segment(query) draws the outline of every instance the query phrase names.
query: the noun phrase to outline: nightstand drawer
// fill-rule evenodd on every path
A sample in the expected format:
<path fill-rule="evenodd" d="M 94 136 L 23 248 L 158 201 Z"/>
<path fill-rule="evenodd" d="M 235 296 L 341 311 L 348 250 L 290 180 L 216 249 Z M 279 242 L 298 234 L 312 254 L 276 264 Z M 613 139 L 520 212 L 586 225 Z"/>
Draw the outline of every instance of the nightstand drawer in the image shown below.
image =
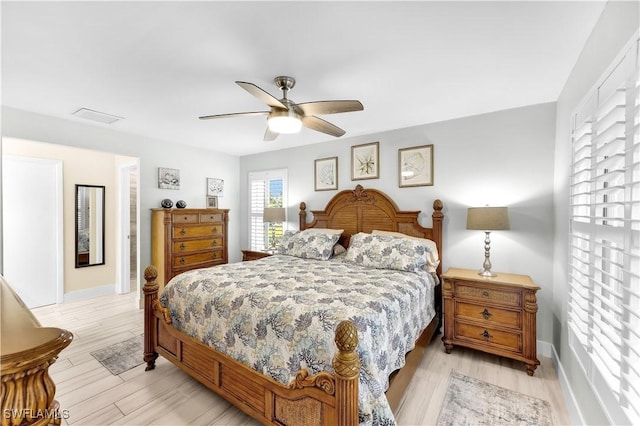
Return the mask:
<path fill-rule="evenodd" d="M 493 324 L 518 330 L 522 329 L 522 316 L 520 311 L 516 311 L 498 308 L 491 306 L 481 305 L 462 302 L 457 302 L 455 314 L 456 318 L 466 318 L 478 322 L 479 319 L 482 322 L 486 322 L 489 327 Z"/>
<path fill-rule="evenodd" d="M 522 351 L 522 335 L 519 333 L 514 333 L 497 330 L 489 327 L 483 327 L 460 322 L 456 322 L 455 327 L 455 337 L 461 340 L 466 339 L 470 339 L 484 345 L 488 345 L 510 350 L 514 352 L 521 353 Z"/>
<path fill-rule="evenodd" d="M 466 283 L 462 281 L 456 282 L 455 291 L 455 297 L 474 299 L 485 301 L 490 301 L 497 303 L 515 307 L 520 307 L 522 304 L 520 291 L 512 291 L 479 286 L 477 283 Z"/>
<path fill-rule="evenodd" d="M 213 248 L 219 247 L 223 246 L 223 237 L 214 237 L 216 238 L 201 239 L 197 240 L 175 241 L 173 245 L 173 249 L 174 253 L 184 253 Z"/>

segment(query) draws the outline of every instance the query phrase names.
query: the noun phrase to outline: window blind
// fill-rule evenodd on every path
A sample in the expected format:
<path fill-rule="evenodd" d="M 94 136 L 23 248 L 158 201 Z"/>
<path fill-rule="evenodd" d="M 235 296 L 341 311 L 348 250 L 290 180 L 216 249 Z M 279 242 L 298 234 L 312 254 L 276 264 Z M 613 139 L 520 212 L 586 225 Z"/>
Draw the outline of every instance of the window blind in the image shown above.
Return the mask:
<path fill-rule="evenodd" d="M 272 245 L 271 239 L 275 237 L 278 238 L 282 235 L 284 228 L 284 224 L 272 224 L 272 228 L 268 228 L 268 224 L 263 221 L 264 207 L 286 207 L 286 193 L 287 169 L 272 170 L 255 172 L 250 172 L 248 181 L 249 187 L 249 243 L 250 249 L 259 251 L 264 250 Z"/>
<path fill-rule="evenodd" d="M 575 112 L 572 136 L 572 158 L 570 182 L 570 222 L 568 274 L 569 280 L 568 315 L 570 344 L 585 370 L 594 390 L 603 402 L 605 410 L 614 424 L 640 424 L 640 135 L 640 82 L 638 60 L 638 41 L 636 36 L 628 48 L 624 50 L 609 72 Z"/>

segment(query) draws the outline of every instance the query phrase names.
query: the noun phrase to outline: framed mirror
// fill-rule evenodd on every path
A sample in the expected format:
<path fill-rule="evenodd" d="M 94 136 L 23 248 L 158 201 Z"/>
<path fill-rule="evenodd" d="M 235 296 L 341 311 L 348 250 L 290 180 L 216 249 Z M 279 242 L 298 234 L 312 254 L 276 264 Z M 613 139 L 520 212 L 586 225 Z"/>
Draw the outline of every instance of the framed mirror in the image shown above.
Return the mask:
<path fill-rule="evenodd" d="M 105 210 L 105 186 L 85 185 L 75 184 L 75 267 L 78 268 L 104 264 Z"/>

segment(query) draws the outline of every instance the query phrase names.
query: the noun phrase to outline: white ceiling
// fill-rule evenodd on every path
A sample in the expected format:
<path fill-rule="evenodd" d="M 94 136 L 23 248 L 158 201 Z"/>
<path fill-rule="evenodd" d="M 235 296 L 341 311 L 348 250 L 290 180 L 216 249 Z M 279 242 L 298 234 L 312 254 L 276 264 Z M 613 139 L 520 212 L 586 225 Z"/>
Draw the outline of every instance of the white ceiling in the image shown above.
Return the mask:
<path fill-rule="evenodd" d="M 266 121 L 262 116 L 203 121 L 197 118 L 203 115 L 268 109 L 233 82 L 237 80 L 251 81 L 280 99 L 272 78 L 278 75 L 292 75 L 298 82 L 288 96 L 296 102 L 341 99 L 359 99 L 365 111 L 321 116 L 348 131 L 343 138 L 556 100 L 605 4 L 599 1 L 461 2 L 306 2 L 213 2 L 12 2 L 2 1 L 2 105 L 91 124 L 70 114 L 83 107 L 126 118 L 111 125 L 94 124 L 130 133 L 241 155 L 319 142 L 334 138 L 305 128 L 297 135 L 282 135 L 274 142 L 262 142 Z"/>

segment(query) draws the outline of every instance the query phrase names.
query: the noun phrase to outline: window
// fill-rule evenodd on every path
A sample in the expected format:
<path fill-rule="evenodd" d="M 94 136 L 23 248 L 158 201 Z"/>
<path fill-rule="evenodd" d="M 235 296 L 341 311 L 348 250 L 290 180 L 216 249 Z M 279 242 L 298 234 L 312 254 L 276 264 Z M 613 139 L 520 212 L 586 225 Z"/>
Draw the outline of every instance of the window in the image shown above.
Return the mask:
<path fill-rule="evenodd" d="M 570 345 L 581 363 L 594 390 L 602 401 L 613 424 L 640 424 L 640 82 L 638 60 L 638 44 L 637 35 L 574 115 L 572 138 L 572 159 L 570 183 L 570 224 L 568 268 L 569 278 L 568 316 Z"/>
<path fill-rule="evenodd" d="M 277 242 L 282 235 L 286 221 L 282 223 L 276 223 L 268 224 L 263 221 L 264 207 L 286 207 L 286 193 L 287 173 L 286 169 L 273 170 L 256 172 L 249 172 L 249 204 L 250 208 L 249 221 L 249 241 L 250 249 L 260 251 L 275 246 Z"/>

